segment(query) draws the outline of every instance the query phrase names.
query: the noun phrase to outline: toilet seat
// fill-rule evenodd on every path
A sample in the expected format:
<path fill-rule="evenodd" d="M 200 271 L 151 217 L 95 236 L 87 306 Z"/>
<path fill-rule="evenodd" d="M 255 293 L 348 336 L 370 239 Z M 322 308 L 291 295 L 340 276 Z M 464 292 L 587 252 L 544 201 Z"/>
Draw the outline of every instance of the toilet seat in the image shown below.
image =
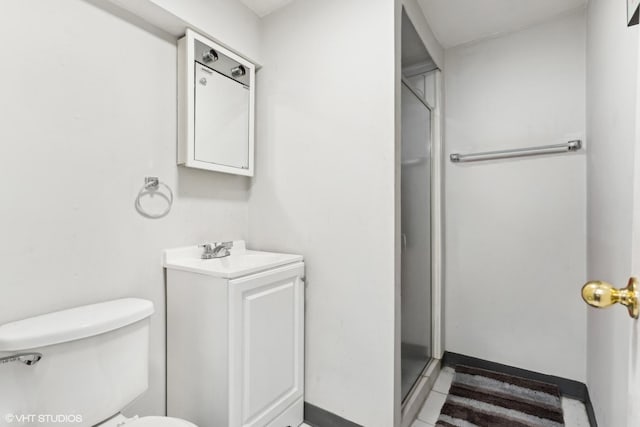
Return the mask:
<path fill-rule="evenodd" d="M 99 425 L 96 427 L 199 427 L 192 423 L 178 418 L 158 416 L 151 416 L 127 418 L 121 414 L 118 415 Z"/>

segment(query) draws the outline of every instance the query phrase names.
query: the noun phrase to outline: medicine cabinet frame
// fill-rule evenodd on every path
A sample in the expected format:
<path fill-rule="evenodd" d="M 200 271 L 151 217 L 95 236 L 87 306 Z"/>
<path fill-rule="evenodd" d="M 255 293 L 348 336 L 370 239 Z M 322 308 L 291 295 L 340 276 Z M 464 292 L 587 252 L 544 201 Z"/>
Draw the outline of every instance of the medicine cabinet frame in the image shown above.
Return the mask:
<path fill-rule="evenodd" d="M 186 29 L 185 36 L 178 40 L 178 68 L 177 72 L 178 84 L 178 140 L 177 159 L 178 165 L 206 170 L 252 177 L 254 172 L 255 78 L 255 65 L 249 61 L 217 43 L 201 35 L 190 29 Z M 195 45 L 197 41 L 211 47 L 219 54 L 223 55 L 244 67 L 249 78 L 248 135 L 248 164 L 246 168 L 230 166 L 196 159 L 196 137 L 195 133 L 196 105 L 196 86 L 195 69 L 199 64 L 195 57 L 196 53 Z"/>

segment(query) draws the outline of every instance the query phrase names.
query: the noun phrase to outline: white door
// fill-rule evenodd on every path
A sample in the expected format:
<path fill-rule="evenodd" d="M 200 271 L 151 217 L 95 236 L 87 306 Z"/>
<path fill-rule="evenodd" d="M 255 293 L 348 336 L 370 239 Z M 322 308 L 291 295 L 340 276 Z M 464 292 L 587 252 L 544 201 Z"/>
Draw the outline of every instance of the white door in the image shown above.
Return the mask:
<path fill-rule="evenodd" d="M 607 280 L 618 288 L 625 287 L 630 276 L 640 277 L 640 163 L 637 159 L 640 154 L 638 104 L 639 58 L 638 27 L 627 28 L 626 23 L 626 0 L 589 0 L 587 12 L 587 135 L 588 222 L 588 279 L 593 280 Z M 587 383 L 599 425 L 603 427 L 640 427 L 640 417 L 637 409 L 640 395 L 640 346 L 640 322 L 629 317 L 625 308 L 616 306 L 605 310 L 589 309 L 587 317 Z"/>
<path fill-rule="evenodd" d="M 304 268 L 302 262 L 292 265 L 229 281 L 229 301 L 230 319 L 229 330 L 230 402 L 230 426 L 264 427 L 303 395 L 304 334 L 304 291 L 302 279 Z"/>
<path fill-rule="evenodd" d="M 633 189 L 634 197 L 633 204 L 632 241 L 632 268 L 634 276 L 640 277 L 640 118 L 637 113 L 640 113 L 640 52 L 638 52 L 638 60 L 636 94 L 636 121 L 635 125 L 636 131 L 635 137 L 634 168 L 634 182 Z M 640 321 L 635 320 L 630 330 L 629 381 L 629 386 L 627 412 L 627 423 L 628 427 L 640 427 Z M 633 1 L 637 9 L 637 1 Z"/>

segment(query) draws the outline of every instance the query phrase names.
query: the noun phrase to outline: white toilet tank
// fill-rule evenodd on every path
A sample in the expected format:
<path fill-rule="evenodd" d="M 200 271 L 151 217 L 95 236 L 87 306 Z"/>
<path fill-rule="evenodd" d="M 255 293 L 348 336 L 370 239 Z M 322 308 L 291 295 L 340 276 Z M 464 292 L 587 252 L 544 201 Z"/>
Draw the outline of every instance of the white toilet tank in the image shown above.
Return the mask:
<path fill-rule="evenodd" d="M 141 299 L 127 298 L 60 311 L 10 323 L 0 326 L 0 363 L 0 383 L 0 425 L 49 426 L 53 425 L 78 426 L 92 426 L 116 414 L 145 391 L 148 386 L 149 318 L 154 310 L 152 302 Z M 42 353 L 41 360 L 30 366 L 20 361 L 6 361 L 7 357 L 30 352 Z M 27 356 L 22 360 L 30 360 L 33 356 Z"/>

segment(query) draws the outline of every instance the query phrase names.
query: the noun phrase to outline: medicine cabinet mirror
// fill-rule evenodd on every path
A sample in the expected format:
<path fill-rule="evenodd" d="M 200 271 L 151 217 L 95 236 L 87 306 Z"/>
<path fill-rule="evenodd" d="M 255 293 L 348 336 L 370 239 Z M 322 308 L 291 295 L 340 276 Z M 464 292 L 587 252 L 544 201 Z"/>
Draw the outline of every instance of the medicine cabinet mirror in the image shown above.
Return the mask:
<path fill-rule="evenodd" d="M 187 28 L 185 36 L 178 41 L 178 92 L 179 115 L 178 164 L 190 167 L 253 177 L 254 131 L 255 65 L 211 40 Z"/>

